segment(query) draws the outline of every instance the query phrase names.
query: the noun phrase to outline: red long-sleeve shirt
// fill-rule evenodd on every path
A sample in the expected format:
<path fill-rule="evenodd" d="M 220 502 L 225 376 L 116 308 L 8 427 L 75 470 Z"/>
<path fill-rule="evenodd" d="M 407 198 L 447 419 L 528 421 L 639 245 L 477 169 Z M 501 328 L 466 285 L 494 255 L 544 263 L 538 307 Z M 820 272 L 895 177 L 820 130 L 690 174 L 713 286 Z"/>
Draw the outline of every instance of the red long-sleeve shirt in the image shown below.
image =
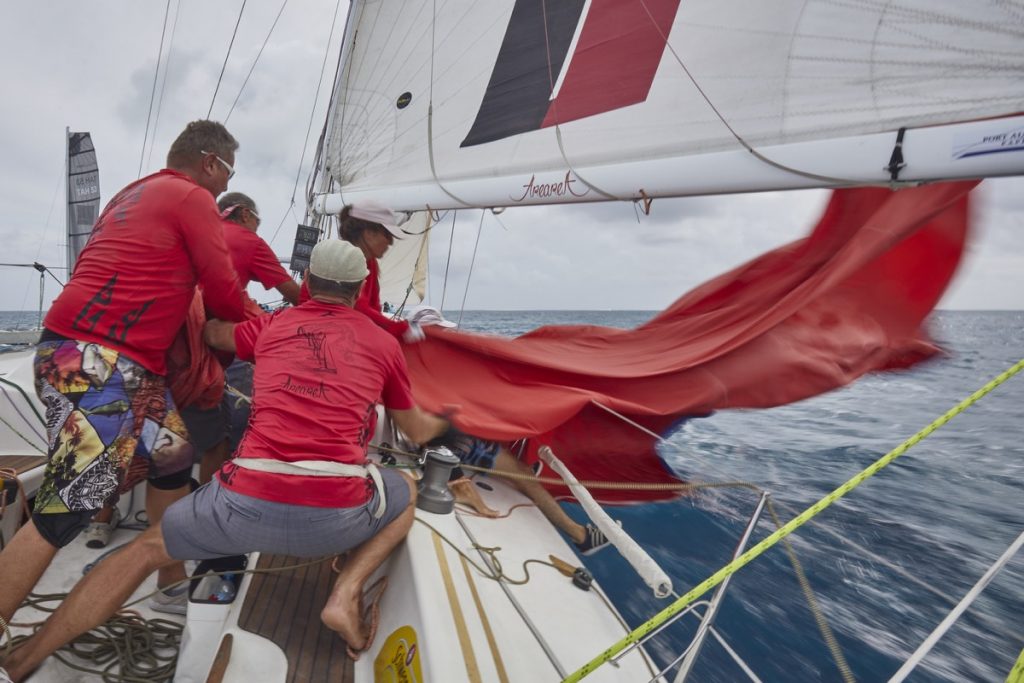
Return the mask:
<path fill-rule="evenodd" d="M 226 243 L 243 288 L 250 282 L 257 281 L 267 290 L 276 287 L 292 278 L 280 263 L 270 246 L 254 232 L 230 220 L 223 220 L 222 224 Z"/>
<path fill-rule="evenodd" d="M 128 185 L 106 205 L 65 289 L 52 304 L 43 326 L 63 336 L 114 348 L 158 375 L 166 373 L 165 354 L 186 315 L 197 283 L 203 284 L 206 306 L 219 318 L 234 321 L 243 320 L 243 294 L 224 240 L 219 214 L 212 194 L 182 173 L 166 169 Z"/>

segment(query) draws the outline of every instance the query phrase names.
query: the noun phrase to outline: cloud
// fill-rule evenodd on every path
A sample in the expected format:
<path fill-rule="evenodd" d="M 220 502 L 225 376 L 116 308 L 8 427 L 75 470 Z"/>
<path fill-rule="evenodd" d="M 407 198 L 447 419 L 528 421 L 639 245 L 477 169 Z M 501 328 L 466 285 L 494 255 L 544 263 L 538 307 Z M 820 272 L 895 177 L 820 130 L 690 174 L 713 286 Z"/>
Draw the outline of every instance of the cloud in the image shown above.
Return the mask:
<path fill-rule="evenodd" d="M 237 17 L 237 4 L 173 4 L 156 95 L 164 97 L 147 136 L 146 123 L 165 5 L 24 2 L 7 2 L 0 30 L 0 56 L 5 67 L 4 97 L 0 99 L 0 145 L 4 180 L 0 188 L 2 262 L 63 264 L 63 129 L 92 131 L 99 159 L 103 201 L 137 177 L 141 155 L 144 174 L 160 168 L 169 145 L 187 121 L 206 116 Z M 480 212 L 459 211 L 450 264 L 448 258 L 449 215 L 432 237 L 430 296 L 439 301 L 448 267 L 446 306 L 461 302 L 468 281 L 467 307 L 491 309 L 542 309 L 661 308 L 694 286 L 769 249 L 807 234 L 824 204 L 826 192 L 806 191 L 655 200 L 650 215 L 643 215 L 632 202 L 582 204 L 559 207 L 519 207 L 485 219 L 475 261 L 473 255 Z M 305 185 L 326 108 L 344 17 L 327 47 L 336 0 L 311 0 L 301 5 L 289 4 L 227 123 L 241 144 L 231 188 L 252 195 L 265 219 L 261 233 L 281 256 L 290 255 L 296 223 L 303 219 Z M 978 194 L 977 235 L 943 307 L 1024 308 L 1024 179 L 986 180 Z M 281 5 L 248 3 L 213 108 L 215 118 L 225 118 Z M 0 269 L 0 310 L 36 306 L 39 279 L 32 269 Z M 315 111 L 313 104 L 326 53 L 327 69 Z M 172 45 L 169 36 L 175 8 L 181 7 Z M 48 279 L 44 293 L 47 300 L 56 293 L 57 284 Z M 259 293 L 267 301 L 276 295 Z"/>

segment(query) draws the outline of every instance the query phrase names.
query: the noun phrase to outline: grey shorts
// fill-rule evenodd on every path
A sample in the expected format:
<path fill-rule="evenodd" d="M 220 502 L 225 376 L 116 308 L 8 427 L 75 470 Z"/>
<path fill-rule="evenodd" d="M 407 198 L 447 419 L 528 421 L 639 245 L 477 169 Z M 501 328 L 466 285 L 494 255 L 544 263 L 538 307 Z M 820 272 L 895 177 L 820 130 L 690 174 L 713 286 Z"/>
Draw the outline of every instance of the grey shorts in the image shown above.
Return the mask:
<path fill-rule="evenodd" d="M 379 532 L 406 509 L 410 500 L 409 481 L 395 470 L 381 470 L 386 493 L 386 509 L 381 519 L 374 519 L 372 512 L 376 508 L 379 494 L 375 491 L 373 497 L 366 505 L 348 508 L 326 508 L 272 502 L 240 494 L 224 488 L 216 478 L 168 508 L 161 523 L 166 549 L 171 558 L 182 560 L 198 560 L 256 552 L 291 555 L 301 557 L 317 557 L 341 553 L 361 544 Z"/>

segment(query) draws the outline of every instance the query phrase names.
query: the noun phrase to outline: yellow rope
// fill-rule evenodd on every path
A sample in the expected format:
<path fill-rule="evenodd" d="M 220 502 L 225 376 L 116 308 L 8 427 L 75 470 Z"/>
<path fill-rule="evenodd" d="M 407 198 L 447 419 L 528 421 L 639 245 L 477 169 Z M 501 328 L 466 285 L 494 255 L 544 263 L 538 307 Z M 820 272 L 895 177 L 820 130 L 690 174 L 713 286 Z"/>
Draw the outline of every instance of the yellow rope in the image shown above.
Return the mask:
<path fill-rule="evenodd" d="M 1023 648 L 1016 663 L 1009 673 L 1005 683 L 1024 683 L 1024 650 Z"/>
<path fill-rule="evenodd" d="M 582 679 L 630 645 L 639 641 L 696 599 L 769 549 L 900 456 L 1010 378 L 1024 369 L 1024 359 L 1022 359 L 881 458 L 817 502 L 789 522 L 679 598 L 673 603 L 564 679 L 563 683 L 573 683 Z"/>

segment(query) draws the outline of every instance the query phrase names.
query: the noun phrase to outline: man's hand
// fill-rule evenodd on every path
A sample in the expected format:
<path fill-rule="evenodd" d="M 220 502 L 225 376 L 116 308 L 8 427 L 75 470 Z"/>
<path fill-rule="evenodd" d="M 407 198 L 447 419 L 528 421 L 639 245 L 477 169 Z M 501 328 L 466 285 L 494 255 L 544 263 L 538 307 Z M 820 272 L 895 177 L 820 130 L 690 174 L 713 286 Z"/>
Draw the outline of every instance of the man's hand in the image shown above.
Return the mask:
<path fill-rule="evenodd" d="M 425 334 L 419 325 L 416 323 L 411 322 L 408 329 L 403 334 L 402 341 L 407 344 L 412 344 L 417 343 L 425 339 Z"/>

